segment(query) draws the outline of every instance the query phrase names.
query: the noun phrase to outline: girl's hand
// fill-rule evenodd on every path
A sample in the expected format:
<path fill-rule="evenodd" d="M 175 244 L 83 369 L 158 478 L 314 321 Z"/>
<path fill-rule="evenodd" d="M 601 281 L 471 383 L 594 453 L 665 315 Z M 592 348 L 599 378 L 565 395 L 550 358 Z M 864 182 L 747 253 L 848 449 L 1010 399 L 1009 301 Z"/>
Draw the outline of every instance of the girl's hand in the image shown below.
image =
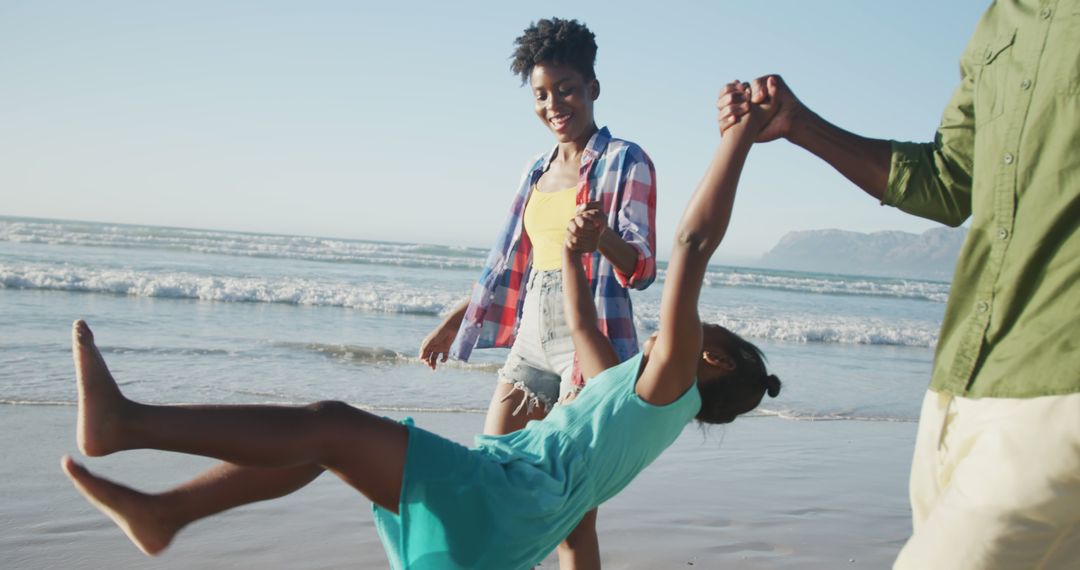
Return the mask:
<path fill-rule="evenodd" d="M 570 222 L 568 226 L 565 247 L 573 252 L 589 253 L 597 251 L 601 236 L 607 228 L 599 202 L 591 202 L 580 206 L 577 214 Z"/>
<path fill-rule="evenodd" d="M 749 84 L 738 81 L 734 81 L 725 85 L 718 96 L 716 105 L 718 110 L 718 121 L 720 129 L 722 135 L 737 123 L 741 118 L 749 113 L 751 108 Z"/>
<path fill-rule="evenodd" d="M 725 85 L 717 99 L 718 117 L 722 135 L 758 106 L 765 111 L 765 118 L 755 138 L 755 142 L 767 142 L 780 138 L 788 138 L 803 122 L 806 117 L 813 115 L 799 100 L 779 75 L 766 75 L 758 78 L 749 83 L 733 82 Z"/>

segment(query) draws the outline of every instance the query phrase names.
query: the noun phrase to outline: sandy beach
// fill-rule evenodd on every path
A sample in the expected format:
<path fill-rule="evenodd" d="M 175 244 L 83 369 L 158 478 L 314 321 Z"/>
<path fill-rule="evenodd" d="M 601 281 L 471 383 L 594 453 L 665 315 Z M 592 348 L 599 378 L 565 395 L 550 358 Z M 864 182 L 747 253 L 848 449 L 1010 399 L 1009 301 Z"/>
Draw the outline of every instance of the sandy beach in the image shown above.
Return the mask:
<path fill-rule="evenodd" d="M 605 569 L 699 568 L 887 568 L 910 530 L 906 483 L 916 424 L 909 422 L 793 421 L 770 417 L 750 417 L 729 426 L 703 431 L 692 425 L 664 455 L 600 511 L 599 531 Z M 0 471 L 4 483 L 0 508 L 0 567 L 10 570 L 57 568 L 387 568 L 387 563 L 373 527 L 368 501 L 335 478 L 326 474 L 304 490 L 285 499 L 249 506 L 185 528 L 171 548 L 157 558 L 144 557 L 106 517 L 95 510 L 73 488 L 57 467 L 61 454 L 76 454 L 73 433 L 75 410 L 72 406 L 4 406 L 0 417 L 0 448 L 6 452 Z M 87 461 L 97 472 L 145 490 L 161 490 L 212 464 L 202 458 L 140 450 Z M 417 424 L 467 444 L 482 422 L 480 414 L 414 414 Z M 553 555 L 541 566 L 557 568 Z"/>

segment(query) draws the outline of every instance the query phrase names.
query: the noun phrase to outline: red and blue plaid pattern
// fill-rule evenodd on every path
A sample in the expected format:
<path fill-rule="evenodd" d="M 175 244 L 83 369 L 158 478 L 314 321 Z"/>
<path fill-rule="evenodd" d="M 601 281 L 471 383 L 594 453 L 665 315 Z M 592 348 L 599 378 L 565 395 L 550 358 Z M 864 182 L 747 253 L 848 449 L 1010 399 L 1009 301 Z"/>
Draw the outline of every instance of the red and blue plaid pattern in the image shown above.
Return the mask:
<path fill-rule="evenodd" d="M 596 304 L 600 328 L 610 339 L 620 360 L 626 360 L 639 350 L 628 288 L 645 289 L 656 279 L 655 236 L 656 187 L 654 166 L 642 149 L 633 143 L 612 137 L 606 127 L 593 135 L 582 157 L 576 203 L 599 201 L 607 215 L 608 226 L 638 251 L 637 265 L 631 274 L 623 274 L 598 253 L 585 256 L 584 261 Z M 524 288 L 531 270 L 531 243 L 524 231 L 523 214 L 531 189 L 547 169 L 558 148 L 540 156 L 526 169 L 512 204 L 506 224 L 488 257 L 479 279 L 473 288 L 470 302 L 450 354 L 458 360 L 467 360 L 474 348 L 507 347 L 513 345 L 523 304 Z M 581 373 L 575 365 L 575 379 L 580 382 Z"/>

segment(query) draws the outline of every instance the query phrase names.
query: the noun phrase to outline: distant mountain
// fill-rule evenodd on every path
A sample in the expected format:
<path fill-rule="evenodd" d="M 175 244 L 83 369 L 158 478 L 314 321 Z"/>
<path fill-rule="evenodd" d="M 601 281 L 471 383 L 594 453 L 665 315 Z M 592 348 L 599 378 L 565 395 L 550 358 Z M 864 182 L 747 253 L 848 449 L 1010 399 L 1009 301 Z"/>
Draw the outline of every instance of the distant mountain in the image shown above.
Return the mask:
<path fill-rule="evenodd" d="M 951 279 L 956 259 L 967 232 L 966 228 L 952 228 L 942 227 L 915 234 L 899 231 L 887 231 L 866 233 L 838 230 L 816 230 L 788 232 L 774 248 L 761 257 L 759 264 L 765 267 L 817 272 L 930 279 L 947 281 Z"/>

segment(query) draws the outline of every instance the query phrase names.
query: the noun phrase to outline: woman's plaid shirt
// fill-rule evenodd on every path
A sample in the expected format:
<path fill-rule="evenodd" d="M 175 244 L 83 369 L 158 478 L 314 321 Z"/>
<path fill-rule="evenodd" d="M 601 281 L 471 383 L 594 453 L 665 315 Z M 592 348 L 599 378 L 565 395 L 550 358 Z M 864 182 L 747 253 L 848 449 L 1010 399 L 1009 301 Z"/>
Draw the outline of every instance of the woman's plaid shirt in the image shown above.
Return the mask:
<path fill-rule="evenodd" d="M 586 273 L 590 280 L 596 305 L 600 329 L 611 341 L 620 360 L 625 360 L 639 351 L 628 288 L 645 289 L 655 280 L 655 232 L 656 186 L 654 166 L 643 150 L 634 143 L 611 137 L 606 126 L 593 135 L 582 157 L 576 201 L 579 205 L 591 201 L 600 201 L 609 226 L 637 251 L 638 259 L 632 274 L 623 274 L 598 252 L 584 256 Z M 471 299 L 451 351 L 454 359 L 467 360 L 474 348 L 509 347 L 514 342 L 523 304 L 524 290 L 531 268 L 531 244 L 524 231 L 523 214 L 531 189 L 547 169 L 558 148 L 551 152 L 537 157 L 525 171 L 514 199 L 505 225 L 488 257 L 479 279 L 473 288 Z M 575 364 L 575 380 L 581 384 L 581 372 Z"/>

